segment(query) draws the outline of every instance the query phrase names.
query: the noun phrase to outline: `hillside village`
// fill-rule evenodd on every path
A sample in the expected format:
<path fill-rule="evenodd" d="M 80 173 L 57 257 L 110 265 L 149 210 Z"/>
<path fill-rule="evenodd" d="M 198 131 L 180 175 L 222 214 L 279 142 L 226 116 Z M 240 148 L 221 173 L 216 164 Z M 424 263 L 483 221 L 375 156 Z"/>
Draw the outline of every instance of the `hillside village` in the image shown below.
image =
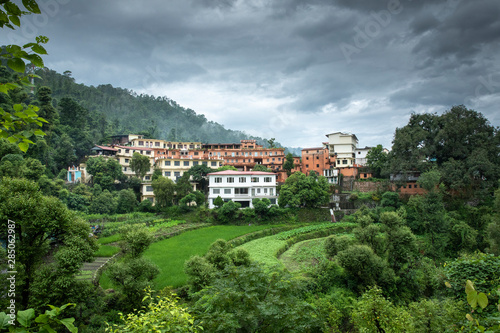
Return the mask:
<path fill-rule="evenodd" d="M 322 146 L 302 149 L 302 156 L 293 156 L 293 168 L 288 172 L 283 167 L 286 161 L 285 148 L 267 147 L 257 144 L 256 140 L 242 140 L 238 143 L 227 143 L 175 142 L 164 140 L 146 138 L 142 135 L 113 135 L 111 144 L 95 146 L 88 158 L 100 156 L 116 159 L 120 163 L 124 175 L 130 178 L 136 175 L 130 166 L 134 153 L 138 153 L 149 158 L 150 168 L 142 177 L 141 200 L 150 200 L 154 205 L 154 195 L 151 183 L 154 170 L 160 170 L 161 175 L 176 182 L 193 166 L 202 165 L 215 169 L 225 166 L 231 166 L 240 172 L 233 175 L 247 175 L 258 165 L 263 166 L 273 173 L 275 178 L 274 184 L 283 184 L 288 177 L 288 173 L 301 172 L 307 175 L 312 171 L 326 178 L 328 183 L 332 185 L 341 185 L 342 181 L 347 183 L 355 179 L 367 179 L 373 177 L 367 165 L 367 154 L 372 147 L 358 148 L 358 140 L 355 134 L 337 132 L 326 135 L 328 141 L 322 142 Z M 87 183 L 92 182 L 92 176 L 86 172 L 86 164 L 82 163 L 77 167 L 68 167 L 67 181 L 74 183 L 80 182 Z M 409 195 L 423 192 L 417 183 L 418 177 L 414 177 L 402 186 L 401 192 Z M 256 196 L 251 194 L 248 198 L 237 198 L 233 196 L 225 196 L 226 201 L 230 199 L 242 203 L 242 208 L 251 206 L 251 199 Z M 275 190 L 267 196 L 274 205 L 278 194 Z M 231 184 L 227 186 L 230 193 L 235 194 L 235 188 L 239 186 Z M 197 184 L 191 178 L 193 191 L 197 191 Z M 212 209 L 213 203 L 210 198 L 208 204 Z"/>

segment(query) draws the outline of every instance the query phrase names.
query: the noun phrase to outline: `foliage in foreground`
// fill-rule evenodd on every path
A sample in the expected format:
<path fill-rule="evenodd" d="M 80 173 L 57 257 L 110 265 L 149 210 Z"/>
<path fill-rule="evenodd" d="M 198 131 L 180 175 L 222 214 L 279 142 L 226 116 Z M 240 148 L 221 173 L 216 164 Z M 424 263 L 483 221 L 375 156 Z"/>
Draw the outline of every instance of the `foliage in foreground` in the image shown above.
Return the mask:
<path fill-rule="evenodd" d="M 107 327 L 106 332 L 114 333 L 131 332 L 198 332 L 202 330 L 201 326 L 195 324 L 193 316 L 188 312 L 188 308 L 179 304 L 175 294 L 164 296 L 159 296 L 153 297 L 150 289 L 146 289 L 146 295 L 142 301 L 147 304 L 141 310 L 136 313 L 130 313 L 126 315 L 120 313 L 120 319 L 124 322 L 121 324 L 114 324 Z"/>

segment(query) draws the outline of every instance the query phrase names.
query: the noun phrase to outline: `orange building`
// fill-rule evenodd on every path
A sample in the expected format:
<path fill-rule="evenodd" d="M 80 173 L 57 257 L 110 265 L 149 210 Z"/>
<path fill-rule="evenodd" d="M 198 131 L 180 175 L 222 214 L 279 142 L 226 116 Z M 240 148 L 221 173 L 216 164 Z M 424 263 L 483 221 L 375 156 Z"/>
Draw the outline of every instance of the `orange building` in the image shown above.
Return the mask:
<path fill-rule="evenodd" d="M 308 175 L 310 171 L 315 171 L 319 175 L 323 175 L 324 170 L 335 166 L 335 156 L 330 156 L 328 148 L 324 147 L 318 147 L 316 148 L 308 148 L 302 149 L 301 172 Z"/>

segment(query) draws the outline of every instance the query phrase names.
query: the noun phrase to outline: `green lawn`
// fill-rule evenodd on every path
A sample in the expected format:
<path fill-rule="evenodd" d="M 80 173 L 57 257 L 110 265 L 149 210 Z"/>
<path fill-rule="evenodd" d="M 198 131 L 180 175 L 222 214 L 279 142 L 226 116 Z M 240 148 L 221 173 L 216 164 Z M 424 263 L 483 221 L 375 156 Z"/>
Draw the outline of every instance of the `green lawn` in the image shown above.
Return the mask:
<path fill-rule="evenodd" d="M 265 264 L 272 265 L 283 265 L 277 257 L 276 258 L 277 251 L 286 245 L 286 241 L 277 239 L 280 234 L 270 236 L 254 240 L 244 244 L 238 247 L 244 249 L 248 251 L 251 259 Z"/>
<path fill-rule="evenodd" d="M 99 250 L 94 253 L 94 256 L 97 257 L 111 257 L 120 251 L 120 248 L 116 247 L 117 246 L 105 245 L 100 245 L 100 246 Z"/>
<path fill-rule="evenodd" d="M 102 245 L 116 242 L 122 239 L 120 234 L 116 234 L 111 236 L 106 237 L 102 237 L 97 240 L 98 243 Z"/>
<path fill-rule="evenodd" d="M 280 260 L 290 272 L 305 272 L 326 257 L 324 246 L 327 237 L 320 238 L 303 241 L 295 244 L 280 256 Z"/>
<path fill-rule="evenodd" d="M 144 254 L 144 258 L 149 259 L 159 267 L 161 271 L 159 275 L 154 281 L 156 290 L 162 289 L 167 286 L 180 287 L 186 283 L 186 276 L 183 269 L 185 261 L 194 255 L 204 255 L 212 243 L 218 239 L 230 240 L 243 235 L 264 229 L 274 227 L 270 225 L 252 226 L 216 226 L 185 232 L 177 236 L 170 238 L 151 244 Z"/>

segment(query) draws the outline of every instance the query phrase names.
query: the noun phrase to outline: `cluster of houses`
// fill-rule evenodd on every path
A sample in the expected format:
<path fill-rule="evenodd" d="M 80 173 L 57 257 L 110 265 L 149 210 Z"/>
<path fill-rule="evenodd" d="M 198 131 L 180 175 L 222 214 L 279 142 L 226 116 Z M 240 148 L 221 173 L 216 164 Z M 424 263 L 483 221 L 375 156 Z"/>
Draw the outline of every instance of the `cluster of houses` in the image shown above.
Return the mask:
<path fill-rule="evenodd" d="M 193 166 L 204 165 L 214 169 L 227 165 L 234 166 L 238 171 L 222 171 L 209 174 L 209 194 L 208 199 L 209 207 L 213 208 L 213 201 L 219 196 L 225 201 L 231 200 L 239 202 L 244 207 L 252 207 L 252 198 L 267 198 L 274 204 L 277 200 L 277 185 L 286 181 L 287 173 L 283 168 L 285 161 L 285 148 L 267 147 L 257 144 L 256 140 L 242 140 L 238 143 L 226 143 L 176 142 L 145 138 L 141 135 L 113 135 L 111 145 L 95 145 L 89 158 L 99 156 L 118 159 L 125 176 L 136 176 L 129 165 L 135 152 L 139 153 L 150 158 L 151 168 L 142 180 L 142 200 L 150 200 L 154 202 L 154 196 L 151 180 L 154 169 L 159 169 L 164 177 L 170 178 L 175 182 Z M 294 168 L 291 173 L 298 171 L 307 174 L 313 171 L 326 177 L 330 184 L 339 184 L 339 177 L 368 178 L 372 175 L 359 170 L 366 170 L 366 156 L 371 147 L 357 148 L 358 140 L 355 134 L 336 132 L 326 135 L 328 141 L 322 143 L 321 147 L 302 149 L 302 156 L 294 158 Z M 84 162 L 78 167 L 68 167 L 68 182 L 89 182 L 91 177 L 86 171 L 86 166 Z M 257 165 L 263 165 L 273 172 L 251 171 Z M 192 183 L 195 190 L 197 183 Z"/>

